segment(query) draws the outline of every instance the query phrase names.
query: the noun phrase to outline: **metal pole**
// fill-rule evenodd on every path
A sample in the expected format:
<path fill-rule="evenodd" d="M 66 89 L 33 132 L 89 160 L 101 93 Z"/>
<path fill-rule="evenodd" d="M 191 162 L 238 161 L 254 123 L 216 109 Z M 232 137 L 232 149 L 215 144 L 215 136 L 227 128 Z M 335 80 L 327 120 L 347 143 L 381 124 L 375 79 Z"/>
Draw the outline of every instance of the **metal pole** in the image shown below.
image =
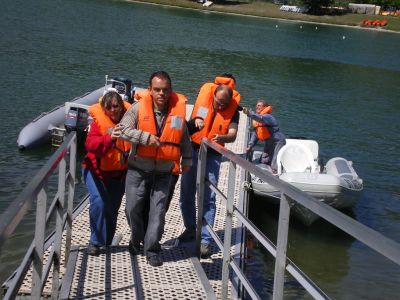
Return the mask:
<path fill-rule="evenodd" d="M 229 267 L 231 259 L 230 253 L 232 233 L 233 204 L 235 191 L 236 168 L 236 164 L 231 161 L 230 162 L 229 168 L 228 189 L 226 208 L 226 220 L 224 234 L 223 258 L 222 273 L 222 280 L 221 295 L 222 299 L 228 299 L 228 294 L 229 272 Z"/>
<path fill-rule="evenodd" d="M 68 262 L 71 246 L 72 227 L 73 215 L 73 204 L 75 187 L 76 167 L 76 155 L 77 139 L 75 134 L 72 140 L 71 147 L 70 145 L 69 165 L 68 188 L 68 194 L 67 213 L 66 230 L 65 255 L 65 261 Z"/>
<path fill-rule="evenodd" d="M 287 247 L 288 233 L 290 214 L 290 206 L 286 196 L 282 192 L 280 201 L 279 222 L 276 254 L 275 267 L 274 285 L 273 292 L 273 300 L 283 299 L 284 278 L 286 266 L 286 257 Z"/>
<path fill-rule="evenodd" d="M 56 223 L 54 243 L 53 245 L 54 249 L 53 267 L 52 290 L 52 299 L 57 299 L 58 297 L 60 282 L 59 278 L 60 276 L 61 247 L 62 240 L 63 224 L 63 219 L 65 196 L 65 187 L 66 165 L 65 155 L 60 162 L 59 166 L 58 185 L 58 198 L 57 202 L 55 206 L 56 212 Z"/>
<path fill-rule="evenodd" d="M 204 194 L 205 176 L 206 170 L 207 150 L 207 146 L 203 143 L 201 143 L 200 146 L 198 158 L 197 176 L 196 181 L 197 203 L 197 213 L 198 211 L 197 220 L 196 243 L 196 255 L 200 258 L 201 232 L 203 220 L 203 212 Z"/>
<path fill-rule="evenodd" d="M 33 299 L 40 299 L 41 295 L 42 287 L 42 279 L 43 261 L 44 247 L 45 233 L 46 213 L 47 191 L 46 193 L 47 186 L 46 182 L 38 194 L 37 199 L 36 220 L 34 241 L 35 245 L 33 256 L 32 284 L 32 290 L 31 294 Z"/>

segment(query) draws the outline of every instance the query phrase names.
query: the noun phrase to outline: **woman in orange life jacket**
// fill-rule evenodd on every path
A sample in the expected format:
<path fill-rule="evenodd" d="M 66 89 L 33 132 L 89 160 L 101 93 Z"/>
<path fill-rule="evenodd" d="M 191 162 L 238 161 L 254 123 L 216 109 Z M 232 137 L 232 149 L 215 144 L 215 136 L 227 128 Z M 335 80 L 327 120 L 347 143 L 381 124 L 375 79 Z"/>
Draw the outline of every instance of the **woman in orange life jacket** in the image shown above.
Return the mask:
<path fill-rule="evenodd" d="M 258 100 L 255 108 L 256 112 L 255 113 L 247 108 L 243 108 L 244 113 L 253 120 L 253 126 L 254 130 L 250 138 L 246 152 L 250 152 L 257 143 L 260 140 L 265 142 L 263 153 L 260 159 L 260 162 L 271 166 L 273 173 L 277 170 L 276 158 L 279 151 L 286 143 L 284 135 L 278 126 L 278 122 L 272 114 L 272 107 L 263 100 Z"/>
<path fill-rule="evenodd" d="M 117 138 L 122 134 L 118 123 L 122 118 L 126 110 L 130 107 L 129 103 L 123 101 L 120 95 L 114 91 L 108 91 L 98 103 L 91 106 L 89 111 L 94 120 L 90 126 L 85 145 L 88 154 L 83 158 L 82 169 L 83 177 L 89 193 L 90 205 L 89 210 L 91 235 L 88 250 L 89 255 L 98 255 L 100 252 L 100 248 L 111 244 L 115 233 L 118 212 L 125 189 L 125 181 L 127 166 L 127 160 L 130 148 L 130 143 Z"/>

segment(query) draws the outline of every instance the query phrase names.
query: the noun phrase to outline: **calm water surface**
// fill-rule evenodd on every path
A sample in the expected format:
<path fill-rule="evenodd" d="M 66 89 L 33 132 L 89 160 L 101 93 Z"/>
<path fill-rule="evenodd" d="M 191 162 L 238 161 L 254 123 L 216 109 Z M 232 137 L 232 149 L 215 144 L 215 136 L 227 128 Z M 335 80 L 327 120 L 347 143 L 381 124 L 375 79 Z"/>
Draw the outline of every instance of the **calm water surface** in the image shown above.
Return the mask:
<path fill-rule="evenodd" d="M 2 94 L 0 104 L 1 134 L 0 155 L 0 211 L 4 210 L 43 164 L 52 151 L 46 146 L 30 152 L 19 152 L 15 143 L 21 128 L 39 114 L 65 101 L 103 85 L 104 74 L 129 76 L 137 86 L 146 86 L 148 77 L 153 70 L 164 69 L 170 73 L 175 90 L 185 93 L 193 104 L 199 86 L 219 73 L 228 72 L 235 74 L 244 105 L 254 105 L 257 98 L 264 98 L 274 105 L 274 113 L 286 135 L 306 136 L 319 141 L 321 155 L 325 160 L 334 156 L 342 156 L 353 161 L 357 171 L 364 180 L 365 187 L 363 196 L 351 213 L 354 218 L 400 243 L 400 165 L 399 154 L 400 126 L 398 120 L 400 109 L 400 34 L 364 31 L 354 29 L 269 20 L 207 13 L 127 3 L 120 1 L 83 1 L 39 0 L 32 2 L 17 0 L 3 0 L 0 21 L 0 78 Z M 305 270 L 331 297 L 343 299 L 366 298 L 370 299 L 397 298 L 400 291 L 400 269 L 325 222 L 320 222 L 308 229 L 293 221 L 290 232 L 289 257 Z M 15 267 L 31 238 L 33 219 L 28 215 L 9 244 L 4 248 L 0 265 L 0 280 L 4 280 Z M 248 270 L 264 299 L 270 295 L 272 283 L 271 275 L 272 259 L 256 246 L 248 263 Z M 255 199 L 252 210 L 253 219 L 270 238 L 275 239 L 277 214 L 260 199 Z M 286 298 L 309 298 L 294 280 L 288 279 Z M 84 193 L 84 186 L 79 182 L 78 193 Z"/>

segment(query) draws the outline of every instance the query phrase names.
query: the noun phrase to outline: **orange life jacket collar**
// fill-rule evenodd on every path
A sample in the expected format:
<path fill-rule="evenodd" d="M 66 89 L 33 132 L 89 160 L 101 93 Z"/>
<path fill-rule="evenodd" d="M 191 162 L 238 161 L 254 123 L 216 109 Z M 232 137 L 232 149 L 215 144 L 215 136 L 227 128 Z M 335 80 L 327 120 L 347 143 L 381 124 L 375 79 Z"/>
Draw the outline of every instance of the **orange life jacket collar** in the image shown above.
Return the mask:
<path fill-rule="evenodd" d="M 235 81 L 231 78 L 227 77 L 223 77 L 217 76 L 214 81 L 215 84 L 218 85 L 223 84 L 229 86 L 233 91 L 235 88 Z"/>

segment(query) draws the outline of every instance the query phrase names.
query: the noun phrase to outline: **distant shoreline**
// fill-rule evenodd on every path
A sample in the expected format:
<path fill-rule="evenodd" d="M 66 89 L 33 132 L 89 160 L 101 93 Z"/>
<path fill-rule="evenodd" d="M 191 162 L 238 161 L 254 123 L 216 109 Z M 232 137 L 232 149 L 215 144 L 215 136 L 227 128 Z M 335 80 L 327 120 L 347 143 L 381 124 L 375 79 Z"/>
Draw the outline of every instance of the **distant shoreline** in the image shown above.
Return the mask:
<path fill-rule="evenodd" d="M 127 2 L 140 3 L 152 5 L 157 5 L 169 7 L 178 8 L 216 13 L 267 19 L 275 20 L 319 25 L 336 26 L 363 30 L 367 30 L 377 32 L 400 33 L 400 31 L 382 28 L 364 27 L 359 26 L 358 23 L 365 19 L 377 19 L 382 16 L 377 16 L 357 15 L 351 14 L 351 19 L 347 17 L 343 25 L 338 21 L 343 16 L 337 16 L 333 17 L 327 16 L 312 16 L 301 14 L 283 12 L 279 11 L 278 6 L 271 3 L 260 2 L 253 4 L 222 5 L 214 5 L 207 8 L 202 6 L 194 0 L 179 0 L 175 1 L 171 0 L 155 0 L 151 1 L 147 0 L 123 0 Z M 239 12 L 237 7 L 241 5 L 246 5 L 246 12 Z M 324 22 L 323 18 L 329 18 L 331 21 L 335 19 L 335 22 Z M 400 17 L 397 17 L 399 25 L 400 30 Z M 264 8 L 264 11 L 261 13 L 259 8 Z M 358 24 L 347 24 L 352 21 Z M 258 13 L 252 15 L 252 11 Z M 247 6 L 255 6 L 252 8 Z"/>

